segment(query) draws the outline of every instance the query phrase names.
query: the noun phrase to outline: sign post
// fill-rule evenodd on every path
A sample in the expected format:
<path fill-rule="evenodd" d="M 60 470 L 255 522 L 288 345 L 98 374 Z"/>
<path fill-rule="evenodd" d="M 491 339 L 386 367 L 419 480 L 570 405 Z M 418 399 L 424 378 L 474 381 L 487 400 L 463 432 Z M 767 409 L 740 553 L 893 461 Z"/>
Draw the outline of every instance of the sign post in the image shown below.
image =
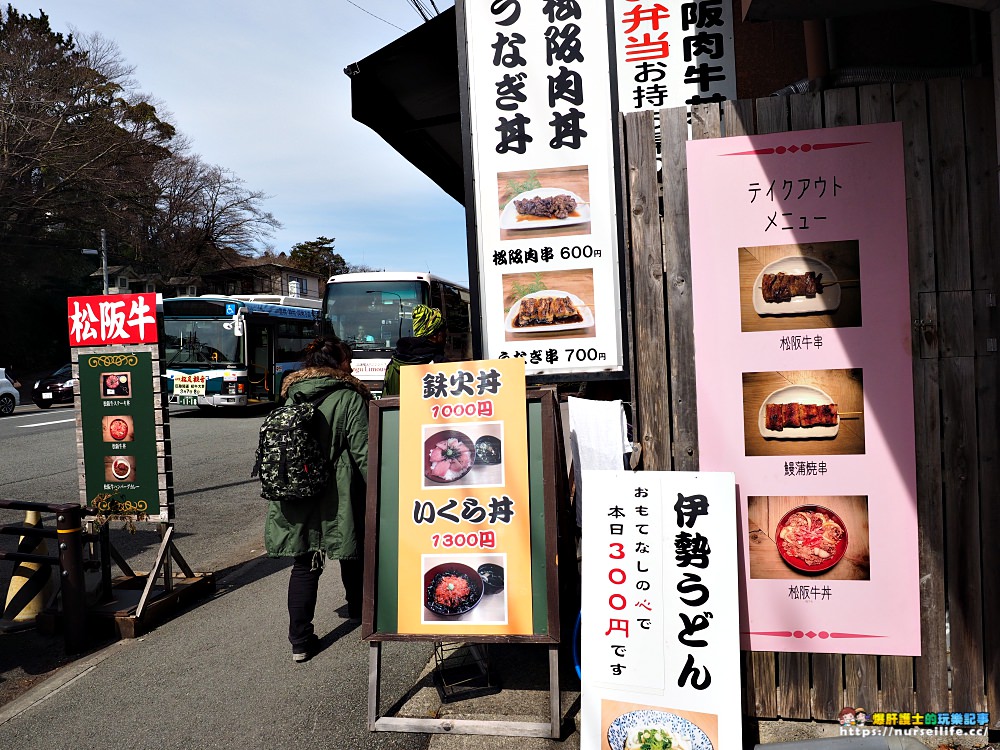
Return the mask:
<path fill-rule="evenodd" d="M 921 647 L 910 304 L 903 132 L 900 122 L 687 142 L 700 467 L 704 470 L 733 470 L 739 481 L 746 616 L 742 646 L 748 650 L 919 656 Z"/>
<path fill-rule="evenodd" d="M 547 391 L 525 391 L 522 360 L 492 360 L 409 366 L 402 370 L 401 397 L 373 401 L 370 408 L 370 449 L 365 554 L 365 604 L 361 635 L 372 643 L 369 686 L 369 727 L 374 731 L 403 731 L 559 737 L 560 721 L 558 694 L 559 595 L 556 568 L 557 502 L 565 477 L 554 394 Z M 412 719 L 378 715 L 382 640 L 447 640 L 469 643 L 537 643 L 549 647 L 550 722 L 513 722 Z"/>
<path fill-rule="evenodd" d="M 614 146 L 607 11 L 605 3 L 525 4 L 517 2 L 458 2 L 459 36 L 467 42 L 468 90 L 461 92 L 469 119 L 466 135 L 470 149 L 467 210 L 470 229 L 470 276 L 478 278 L 482 345 L 485 358 L 523 358 L 528 378 L 554 380 L 600 373 L 605 377 L 625 371 Z"/>
<path fill-rule="evenodd" d="M 582 594 L 582 697 L 581 750 L 612 750 L 643 746 L 650 737 L 649 746 L 713 750 L 737 750 L 742 747 L 738 599 L 734 475 L 722 473 L 583 471 L 589 494 L 584 509 L 584 579 L 589 583 Z"/>
<path fill-rule="evenodd" d="M 75 374 L 79 383 L 79 411 L 77 419 L 77 440 L 80 468 L 80 504 L 87 508 L 90 526 L 101 524 L 103 597 L 111 598 L 111 557 L 127 575 L 119 590 L 137 590 L 129 584 L 143 584 L 134 609 L 123 609 L 120 599 L 114 604 L 118 630 L 126 637 L 134 636 L 151 600 L 154 583 L 162 573 L 164 597 L 180 597 L 176 583 L 183 583 L 184 594 L 215 585 L 212 574 L 195 574 L 173 544 L 173 481 L 170 454 L 169 417 L 165 394 L 160 341 L 161 317 L 157 315 L 157 296 L 151 293 L 68 298 L 68 319 Z M 159 522 L 161 542 L 153 569 L 146 575 L 136 575 L 110 544 L 106 521 L 119 518 L 130 522 Z M 174 560 L 184 573 L 178 582 L 171 571 Z"/>

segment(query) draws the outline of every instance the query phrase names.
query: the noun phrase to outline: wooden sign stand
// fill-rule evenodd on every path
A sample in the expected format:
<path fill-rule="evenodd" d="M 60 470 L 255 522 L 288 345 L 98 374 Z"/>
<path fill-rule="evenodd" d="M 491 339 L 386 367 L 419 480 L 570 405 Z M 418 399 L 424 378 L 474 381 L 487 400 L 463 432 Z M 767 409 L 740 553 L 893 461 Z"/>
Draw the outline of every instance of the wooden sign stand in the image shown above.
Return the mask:
<path fill-rule="evenodd" d="M 110 541 L 109 524 L 105 522 L 93 536 L 98 539 L 101 574 L 101 598 L 92 611 L 95 617 L 113 619 L 118 635 L 123 638 L 136 638 L 167 619 L 168 615 L 189 601 L 206 596 L 215 590 L 215 573 L 195 573 L 177 548 L 173 538 L 175 528 L 173 522 L 160 522 L 159 529 L 161 540 L 152 569 L 147 573 L 136 573 Z M 113 578 L 111 574 L 112 560 L 124 575 Z M 173 573 L 174 561 L 181 572 Z M 156 584 L 162 577 L 162 587 L 157 589 Z M 94 522 L 90 520 L 87 525 L 92 527 Z"/>
<path fill-rule="evenodd" d="M 378 708 L 380 696 L 381 653 L 382 641 L 370 642 L 369 660 L 368 723 L 370 731 L 416 732 L 423 733 L 537 737 L 559 739 L 561 722 L 559 676 L 559 644 L 554 644 L 547 646 L 549 671 L 549 700 L 550 722 L 538 722 L 464 719 L 378 716 Z"/>
<path fill-rule="evenodd" d="M 390 568 L 383 559 L 396 540 L 393 536 L 380 549 L 381 523 L 388 528 L 398 502 L 398 472 L 399 398 L 385 398 L 371 402 L 369 417 L 370 428 L 365 577 L 362 637 L 369 641 L 368 726 L 371 731 L 383 731 L 528 737 L 560 738 L 561 727 L 559 668 L 560 626 L 560 581 L 556 566 L 560 516 L 570 517 L 568 511 L 559 513 L 558 500 L 568 498 L 566 467 L 555 393 L 550 390 L 529 390 L 527 394 L 529 463 L 533 548 L 532 557 L 544 558 L 545 573 L 534 585 L 544 585 L 545 591 L 535 600 L 542 611 L 533 635 L 461 636 L 410 634 L 394 632 L 394 625 L 379 621 L 380 610 L 380 563 Z M 440 641 L 444 639 L 473 643 L 540 644 L 546 646 L 549 677 L 549 722 L 383 716 L 377 714 L 381 696 L 381 658 L 383 641 Z M 563 558 L 575 561 L 575 554 Z"/>

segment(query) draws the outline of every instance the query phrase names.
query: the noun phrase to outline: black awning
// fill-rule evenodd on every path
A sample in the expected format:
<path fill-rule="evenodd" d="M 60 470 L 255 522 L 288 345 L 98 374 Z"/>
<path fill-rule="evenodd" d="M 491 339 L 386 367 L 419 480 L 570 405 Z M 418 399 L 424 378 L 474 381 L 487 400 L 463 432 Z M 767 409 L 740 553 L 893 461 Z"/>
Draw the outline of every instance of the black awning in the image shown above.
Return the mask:
<path fill-rule="evenodd" d="M 351 77 L 352 117 L 371 128 L 404 157 L 459 202 L 464 204 L 464 177 L 460 107 L 458 59 L 455 8 L 450 8 L 392 43 L 346 68 L 345 73 Z"/>

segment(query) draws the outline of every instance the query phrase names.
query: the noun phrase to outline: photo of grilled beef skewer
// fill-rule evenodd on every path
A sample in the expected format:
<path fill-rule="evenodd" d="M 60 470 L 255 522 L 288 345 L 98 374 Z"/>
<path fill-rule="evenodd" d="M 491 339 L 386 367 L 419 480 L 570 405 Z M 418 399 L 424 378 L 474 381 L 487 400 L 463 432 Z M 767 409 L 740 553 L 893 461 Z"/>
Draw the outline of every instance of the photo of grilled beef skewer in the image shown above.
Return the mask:
<path fill-rule="evenodd" d="M 772 303 L 788 302 L 794 297 L 804 296 L 812 299 L 823 292 L 822 274 L 811 271 L 802 274 L 766 273 L 762 276 L 761 291 L 765 302 Z"/>
<path fill-rule="evenodd" d="M 521 199 L 515 199 L 513 203 L 518 214 L 559 219 L 568 218 L 577 207 L 577 201 L 573 196 L 566 194 L 562 194 L 549 197 L 533 197 Z"/>

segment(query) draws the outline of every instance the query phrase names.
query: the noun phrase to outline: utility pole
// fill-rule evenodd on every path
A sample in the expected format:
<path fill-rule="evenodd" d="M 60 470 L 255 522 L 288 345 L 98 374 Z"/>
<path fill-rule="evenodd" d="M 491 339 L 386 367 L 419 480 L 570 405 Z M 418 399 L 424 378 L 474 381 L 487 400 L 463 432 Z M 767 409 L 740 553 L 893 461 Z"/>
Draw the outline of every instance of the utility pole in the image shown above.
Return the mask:
<path fill-rule="evenodd" d="M 100 231 L 101 243 L 101 256 L 102 266 L 103 288 L 103 295 L 109 295 L 108 264 L 106 230 L 102 228 Z"/>
<path fill-rule="evenodd" d="M 101 260 L 103 284 L 103 295 L 109 295 L 108 264 L 107 245 L 106 230 L 101 228 L 100 232 L 101 244 L 100 250 L 85 248 L 80 250 L 81 254 L 88 255 L 99 255 Z"/>

